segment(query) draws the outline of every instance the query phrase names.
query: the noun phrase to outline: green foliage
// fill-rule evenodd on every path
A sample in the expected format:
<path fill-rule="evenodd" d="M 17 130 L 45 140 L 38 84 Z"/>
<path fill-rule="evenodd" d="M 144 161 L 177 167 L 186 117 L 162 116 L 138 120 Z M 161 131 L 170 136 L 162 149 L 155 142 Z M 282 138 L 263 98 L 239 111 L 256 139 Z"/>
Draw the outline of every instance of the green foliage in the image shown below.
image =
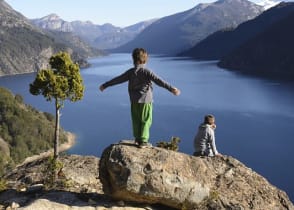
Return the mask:
<path fill-rule="evenodd" d="M 210 191 L 209 199 L 212 200 L 218 200 L 219 198 L 219 192 L 217 191 Z"/>
<path fill-rule="evenodd" d="M 54 121 L 48 120 L 49 113 L 46 114 L 39 112 L 33 107 L 20 103 L 19 98 L 15 96 L 8 90 L 0 87 L 0 136 L 8 145 L 9 151 L 4 152 L 3 148 L 0 141 L 0 174 L 12 168 L 16 164 L 21 163 L 25 158 L 49 150 L 53 145 Z M 66 142 L 66 137 L 65 132 L 61 131 L 61 142 Z"/>
<path fill-rule="evenodd" d="M 80 70 L 78 65 L 73 63 L 68 53 L 64 52 L 61 52 L 51 57 L 49 62 L 51 66 L 51 69 L 40 70 L 37 75 L 34 81 L 30 86 L 30 90 L 31 94 L 36 95 L 42 94 L 46 99 L 46 100 L 50 101 L 53 99 L 58 100 L 58 105 L 60 108 L 63 104 L 63 101 L 67 99 L 73 102 L 77 101 L 82 99 L 84 91 L 84 87 L 82 78 L 80 74 Z"/>
<path fill-rule="evenodd" d="M 42 171 L 44 179 L 44 185 L 48 190 L 51 189 L 60 189 L 69 187 L 70 183 L 70 181 L 66 179 L 66 178 L 62 171 L 63 167 L 64 166 L 62 162 L 57 159 L 54 158 L 54 156 L 50 156 L 48 159 L 48 160 L 44 165 Z"/>
<path fill-rule="evenodd" d="M 50 114 L 52 113 L 44 112 L 44 114 L 47 119 L 47 120 L 52 121 L 54 121 L 54 115 Z"/>
<path fill-rule="evenodd" d="M 15 96 L 15 100 L 19 103 L 23 103 L 23 98 L 20 94 L 16 94 Z"/>
<path fill-rule="evenodd" d="M 0 192 L 6 190 L 7 186 L 6 180 L 2 178 L 0 178 Z"/>
<path fill-rule="evenodd" d="M 58 174 L 59 171 L 62 170 L 63 166 L 62 161 L 61 163 L 58 159 L 57 161 L 53 156 L 50 156 L 46 164 L 44 164 L 44 167 L 42 171 L 44 179 L 44 185 L 45 185 L 47 189 L 53 188 L 56 186 L 56 182 Z"/>
<path fill-rule="evenodd" d="M 4 162 L 3 155 L 0 156 L 0 176 L 3 175 L 1 172 L 5 171 L 4 170 L 5 160 Z M 1 152 L 2 154 L 2 151 Z"/>
<path fill-rule="evenodd" d="M 172 137 L 170 142 L 162 141 L 161 141 L 157 143 L 156 144 L 157 147 L 163 148 L 169 150 L 178 151 L 179 147 L 179 145 L 178 145 L 180 141 L 181 141 L 179 137 Z"/>
<path fill-rule="evenodd" d="M 187 208 L 185 203 L 184 203 L 181 208 L 181 210 L 188 210 L 188 208 Z"/>

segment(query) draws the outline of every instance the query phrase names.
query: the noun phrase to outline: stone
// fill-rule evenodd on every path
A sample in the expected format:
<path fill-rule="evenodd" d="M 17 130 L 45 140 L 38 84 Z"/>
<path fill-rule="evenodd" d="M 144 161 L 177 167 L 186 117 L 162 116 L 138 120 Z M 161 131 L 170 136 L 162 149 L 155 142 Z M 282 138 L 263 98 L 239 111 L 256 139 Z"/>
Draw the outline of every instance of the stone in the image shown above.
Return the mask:
<path fill-rule="evenodd" d="M 0 192 L 0 209 L 13 209 L 11 206 L 17 203 L 20 206 L 16 209 L 27 210 L 45 210 L 49 209 L 60 210 L 68 209 L 77 210 L 79 209 L 84 210 L 146 210 L 146 205 L 132 202 L 118 202 L 110 197 L 103 194 L 102 188 L 102 184 L 100 183 L 98 171 L 99 162 L 99 158 L 92 156 L 67 155 L 63 156 L 60 156 L 60 160 L 63 164 L 63 168 L 62 170 L 66 179 L 69 180 L 69 184 L 64 186 L 64 188 L 52 189 L 48 190 L 44 188 L 44 172 L 42 172 L 48 160 L 42 158 L 19 166 L 9 174 L 5 174 L 5 178 L 9 184 L 7 190 Z M 155 210 L 171 210 L 159 205 L 153 205 L 148 209 Z M 20 190 L 24 188 L 24 192 Z"/>
<path fill-rule="evenodd" d="M 262 209 L 271 210 L 294 209 L 293 205 L 285 192 L 277 188 L 271 184 L 263 177 L 232 157 L 227 156 L 219 157 L 197 157 L 156 147 L 140 149 L 131 142 L 125 142 L 111 145 L 104 150 L 100 160 L 99 169 L 99 178 L 102 183 L 104 193 L 113 197 L 114 199 L 152 204 L 157 203 L 167 206 L 179 209 L 230 209 L 234 210 L 249 209 L 254 209 L 258 210 Z"/>
<path fill-rule="evenodd" d="M 18 203 L 14 202 L 11 204 L 11 208 L 14 209 L 16 209 L 20 207 L 20 205 Z"/>
<path fill-rule="evenodd" d="M 87 156 L 72 155 L 68 156 L 61 156 L 60 159 L 63 165 L 62 171 L 65 178 L 69 181 L 70 185 L 67 190 L 75 192 L 78 192 L 82 190 L 86 190 L 88 192 L 102 192 L 102 186 L 99 179 L 98 170 L 99 162 L 99 158 L 92 156 Z M 11 188 L 17 189 L 20 186 L 26 185 L 29 189 L 34 190 L 34 187 L 41 188 L 41 184 L 44 183 L 44 175 L 43 173 L 47 158 L 36 160 L 20 166 L 10 173 L 7 174 L 3 177 L 10 182 L 9 186 L 12 185 Z"/>

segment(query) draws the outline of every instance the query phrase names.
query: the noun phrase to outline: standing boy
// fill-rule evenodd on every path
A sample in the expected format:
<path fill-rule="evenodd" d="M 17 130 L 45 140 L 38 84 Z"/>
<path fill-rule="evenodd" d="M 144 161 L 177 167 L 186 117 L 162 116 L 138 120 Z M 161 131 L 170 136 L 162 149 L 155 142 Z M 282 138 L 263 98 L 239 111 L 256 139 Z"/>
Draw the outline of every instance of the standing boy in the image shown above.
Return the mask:
<path fill-rule="evenodd" d="M 99 90 L 103 91 L 108 87 L 128 81 L 128 88 L 131 104 L 131 112 L 133 128 L 133 134 L 135 138 L 135 142 L 138 143 L 139 147 L 143 147 L 148 145 L 149 137 L 149 130 L 152 123 L 152 110 L 153 94 L 152 81 L 159 86 L 165 88 L 171 92 L 175 95 L 179 95 L 181 91 L 177 89 L 161 79 L 154 73 L 145 67 L 148 57 L 146 50 L 142 48 L 137 48 L 133 50 L 132 55 L 134 67 L 128 70 L 124 73 L 101 85 Z"/>
<path fill-rule="evenodd" d="M 214 116 L 209 114 L 204 117 L 204 122 L 198 127 L 198 131 L 196 137 L 195 135 L 194 144 L 195 151 L 194 154 L 196 156 L 221 156 L 221 155 L 217 150 L 215 142 L 215 136 L 214 131 L 216 127 L 215 122 L 215 118 Z"/>

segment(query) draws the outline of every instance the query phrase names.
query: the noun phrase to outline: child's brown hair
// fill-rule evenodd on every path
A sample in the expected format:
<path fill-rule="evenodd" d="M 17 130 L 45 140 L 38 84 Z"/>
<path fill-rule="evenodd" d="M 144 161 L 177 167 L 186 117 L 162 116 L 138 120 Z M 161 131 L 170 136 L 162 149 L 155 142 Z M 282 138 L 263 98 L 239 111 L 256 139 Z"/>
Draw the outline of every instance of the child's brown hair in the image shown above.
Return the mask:
<path fill-rule="evenodd" d="M 215 118 L 213 115 L 209 114 L 207 115 L 205 115 L 204 119 L 204 123 L 207 124 L 211 124 L 212 121 L 216 119 Z"/>
<path fill-rule="evenodd" d="M 135 48 L 132 53 L 132 56 L 134 65 L 145 64 L 147 61 L 148 55 L 146 50 L 142 48 Z"/>

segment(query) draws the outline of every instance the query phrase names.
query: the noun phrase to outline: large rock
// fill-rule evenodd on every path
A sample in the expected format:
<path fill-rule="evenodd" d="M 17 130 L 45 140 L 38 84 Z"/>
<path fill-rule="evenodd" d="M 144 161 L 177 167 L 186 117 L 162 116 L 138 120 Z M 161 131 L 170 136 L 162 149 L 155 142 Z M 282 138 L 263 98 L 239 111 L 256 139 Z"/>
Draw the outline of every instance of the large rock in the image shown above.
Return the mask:
<path fill-rule="evenodd" d="M 60 160 L 63 164 L 62 172 L 67 184 L 62 186 L 56 186 L 55 188 L 47 189 L 41 183 L 46 183 L 45 179 L 46 175 L 46 165 L 48 162 L 48 158 L 41 158 L 24 164 L 19 166 L 13 171 L 3 177 L 7 182 L 7 190 L 0 192 L 0 210 L 4 209 L 39 210 L 49 210 L 47 209 L 62 210 L 66 209 L 69 210 L 125 210 L 169 210 L 171 209 L 161 205 L 149 205 L 132 202 L 117 201 L 112 199 L 111 197 L 103 194 L 102 186 L 98 178 L 98 170 L 99 158 L 92 156 L 67 155 L 65 156 L 60 156 Z"/>
<path fill-rule="evenodd" d="M 105 149 L 100 160 L 99 167 L 99 178 L 103 185 L 104 192 L 117 199 L 129 201 L 134 201 L 146 203 L 160 203 L 172 207 L 180 209 L 234 209 L 238 210 L 249 209 L 262 209 L 271 210 L 294 209 L 293 205 L 286 194 L 272 185 L 263 177 L 250 169 L 234 158 L 226 156 L 222 157 L 204 158 L 190 156 L 185 154 L 154 147 L 140 149 L 130 142 L 119 143 L 112 145 Z"/>

